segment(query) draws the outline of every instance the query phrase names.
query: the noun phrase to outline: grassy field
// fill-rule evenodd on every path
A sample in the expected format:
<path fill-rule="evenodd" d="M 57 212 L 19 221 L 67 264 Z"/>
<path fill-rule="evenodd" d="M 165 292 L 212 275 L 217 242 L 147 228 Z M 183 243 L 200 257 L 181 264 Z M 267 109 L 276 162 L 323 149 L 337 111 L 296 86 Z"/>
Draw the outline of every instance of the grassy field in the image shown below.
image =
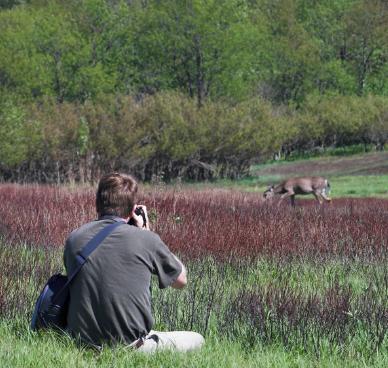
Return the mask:
<path fill-rule="evenodd" d="M 79 349 L 70 339 L 50 333 L 39 336 L 31 332 L 23 325 L 15 327 L 15 324 L 0 322 L 0 367 L 22 367 L 68 368 L 81 367 L 158 367 L 162 368 L 177 367 L 245 367 L 250 368 L 283 367 L 288 368 L 335 367 L 384 367 L 388 365 L 387 354 L 379 354 L 372 360 L 356 351 L 349 351 L 347 357 L 331 355 L 322 355 L 319 361 L 305 353 L 292 352 L 285 350 L 283 346 L 259 347 L 249 351 L 242 345 L 225 340 L 209 337 L 205 345 L 200 351 L 190 352 L 186 354 L 168 351 L 162 351 L 152 355 L 129 350 L 122 345 L 115 349 L 109 348 L 100 353 Z M 13 330 L 17 329 L 17 333 Z"/>
<path fill-rule="evenodd" d="M 169 247 L 183 259 L 189 271 L 189 285 L 180 292 L 173 290 L 159 291 L 155 282 L 152 286 L 154 328 L 161 330 L 194 330 L 205 335 L 206 345 L 201 350 L 184 354 L 168 351 L 148 355 L 119 346 L 98 353 L 80 348 L 64 334 L 30 332 L 28 325 L 37 295 L 50 274 L 63 270 L 62 261 L 63 244 L 70 231 L 95 217 L 93 206 L 94 188 L 83 188 L 0 185 L 0 367 L 277 367 L 386 367 L 388 363 L 388 237 L 387 233 L 388 213 L 388 173 L 384 172 L 388 156 L 383 153 L 303 160 L 254 167 L 254 176 L 245 180 L 198 184 L 185 184 L 182 189 L 141 187 L 140 199 L 153 213 L 152 227 Z M 261 196 L 267 185 L 276 183 L 290 176 L 325 175 L 330 180 L 334 205 L 317 206 L 312 196 L 297 198 L 295 210 L 284 202 L 280 208 L 263 203 Z M 375 172 L 365 171 L 373 165 Z"/>
<path fill-rule="evenodd" d="M 222 188 L 258 193 L 258 195 L 263 194 L 266 189 L 269 185 L 277 185 L 288 178 L 296 176 L 323 176 L 329 180 L 331 187 L 331 198 L 340 198 L 344 197 L 357 198 L 373 197 L 376 198 L 388 198 L 388 152 L 381 152 L 379 153 L 358 154 L 350 156 L 344 156 L 324 157 L 301 159 L 293 161 L 285 161 L 260 165 L 256 165 L 252 167 L 252 174 L 249 178 L 245 178 L 237 180 L 220 180 L 213 183 L 199 183 L 186 185 L 192 186 L 198 189 L 211 188 L 217 189 Z"/>

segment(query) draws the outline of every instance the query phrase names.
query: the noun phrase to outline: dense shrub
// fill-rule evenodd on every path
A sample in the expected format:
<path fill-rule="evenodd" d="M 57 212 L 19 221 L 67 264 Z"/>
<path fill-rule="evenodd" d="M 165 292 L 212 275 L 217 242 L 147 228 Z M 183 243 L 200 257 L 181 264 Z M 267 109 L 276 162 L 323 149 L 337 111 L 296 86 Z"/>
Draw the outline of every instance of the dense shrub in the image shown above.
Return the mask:
<path fill-rule="evenodd" d="M 48 98 L 42 103 L 29 105 L 23 112 L 17 132 L 12 126 L 9 114 L 20 111 L 18 107 L 12 104 L 7 105 L 0 116 L 4 131 L 10 130 L 20 136 L 20 144 L 7 144 L 0 151 L 0 178 L 4 181 L 55 183 L 81 181 L 93 182 L 98 179 L 101 172 L 114 170 L 131 172 L 141 180 L 148 180 L 163 170 L 165 179 L 180 177 L 197 180 L 224 177 L 240 177 L 248 172 L 254 159 L 280 145 L 279 114 L 274 114 L 270 105 L 260 100 L 253 100 L 233 108 L 224 103 L 214 103 L 207 101 L 199 111 L 195 101 L 178 93 L 161 93 L 138 100 L 131 96 L 100 95 L 95 102 L 85 106 L 68 103 L 58 104 Z M 12 134 L 3 136 L 7 143 Z"/>
<path fill-rule="evenodd" d="M 292 151 L 299 151 L 315 149 L 325 149 L 328 147 L 343 147 L 346 151 L 346 146 L 363 143 L 365 152 L 372 144 L 376 149 L 384 150 L 388 140 L 388 104 L 386 99 L 376 96 L 367 96 L 363 99 L 356 96 L 339 96 L 334 98 L 324 99 L 312 98 L 307 100 L 306 104 L 296 113 L 293 116 L 294 122 L 293 126 L 294 130 L 290 132 L 289 139 L 285 140 L 282 145 L 284 153 L 289 156 Z"/>
<path fill-rule="evenodd" d="M 275 107 L 259 98 L 252 99 L 233 105 L 225 102 L 204 100 L 200 109 L 194 100 L 178 92 L 165 92 L 141 98 L 130 96 L 101 94 L 93 102 L 83 105 L 64 102 L 58 105 L 52 98 L 27 105 L 19 105 L 8 101 L 0 106 L 0 181 L 54 184 L 80 182 L 92 183 L 98 180 L 102 172 L 115 170 L 130 172 L 142 181 L 151 180 L 153 176 L 163 171 L 165 180 L 177 178 L 196 180 L 223 178 L 238 178 L 250 174 L 251 165 L 271 156 L 284 157 L 307 150 L 324 150 L 330 147 L 341 147 L 345 149 L 347 145 L 362 144 L 365 150 L 375 149 L 384 150 L 388 139 L 388 111 L 386 99 L 378 97 L 338 97 L 325 100 L 315 99 L 308 100 L 302 109 L 295 110 L 291 107 Z"/>

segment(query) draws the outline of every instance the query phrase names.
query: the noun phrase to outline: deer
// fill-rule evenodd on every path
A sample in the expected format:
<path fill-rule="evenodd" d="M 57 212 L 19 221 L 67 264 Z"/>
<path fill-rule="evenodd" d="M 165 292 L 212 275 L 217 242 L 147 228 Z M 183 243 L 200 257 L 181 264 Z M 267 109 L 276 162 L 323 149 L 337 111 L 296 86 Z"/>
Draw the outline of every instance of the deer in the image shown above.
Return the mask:
<path fill-rule="evenodd" d="M 328 203 L 332 204 L 332 199 L 326 196 L 326 190 L 327 188 L 330 195 L 330 185 L 328 180 L 322 177 L 309 177 L 296 177 L 290 178 L 286 180 L 279 185 L 274 188 L 274 186 L 269 186 L 265 192 L 263 196 L 265 200 L 272 198 L 276 195 L 281 195 L 278 205 L 279 206 L 282 200 L 287 197 L 291 197 L 291 204 L 293 208 L 295 205 L 295 195 L 304 195 L 313 194 L 319 203 L 319 204 L 323 204 L 323 199 L 327 201 Z"/>

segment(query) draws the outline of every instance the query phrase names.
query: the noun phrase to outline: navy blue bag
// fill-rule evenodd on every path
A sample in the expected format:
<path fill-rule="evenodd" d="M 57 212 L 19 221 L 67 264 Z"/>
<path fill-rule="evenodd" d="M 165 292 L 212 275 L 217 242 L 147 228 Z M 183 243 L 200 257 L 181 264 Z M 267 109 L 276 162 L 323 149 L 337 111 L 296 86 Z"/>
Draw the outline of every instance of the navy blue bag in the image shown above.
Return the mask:
<path fill-rule="evenodd" d="M 33 316 L 31 322 L 31 330 L 37 330 L 41 328 L 46 328 L 50 326 L 55 329 L 59 328 L 64 329 L 67 324 L 67 315 L 69 299 L 69 286 L 67 285 L 68 279 L 67 275 L 57 274 L 51 276 L 47 282 L 38 298 Z M 59 295 L 65 295 L 65 300 L 60 300 L 53 304 L 54 298 Z"/>
<path fill-rule="evenodd" d="M 70 297 L 69 292 L 70 283 L 86 261 L 89 256 L 108 235 L 125 222 L 115 216 L 104 216 L 121 220 L 105 227 L 89 241 L 76 257 L 74 271 L 69 279 L 66 275 L 56 274 L 50 277 L 38 298 L 33 316 L 32 317 L 30 328 L 36 331 L 40 329 L 47 328 L 62 330 L 66 328 L 67 324 L 67 315 Z"/>

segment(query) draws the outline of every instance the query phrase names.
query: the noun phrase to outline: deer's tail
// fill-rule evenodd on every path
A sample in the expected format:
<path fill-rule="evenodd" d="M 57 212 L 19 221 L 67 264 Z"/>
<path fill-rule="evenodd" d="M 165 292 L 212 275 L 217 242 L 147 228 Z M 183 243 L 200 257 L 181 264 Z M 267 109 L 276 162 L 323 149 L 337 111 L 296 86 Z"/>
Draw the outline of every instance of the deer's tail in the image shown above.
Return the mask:
<path fill-rule="evenodd" d="M 328 180 L 325 180 L 326 184 L 326 188 L 328 188 L 329 195 L 330 193 L 331 195 L 330 185 Z"/>

